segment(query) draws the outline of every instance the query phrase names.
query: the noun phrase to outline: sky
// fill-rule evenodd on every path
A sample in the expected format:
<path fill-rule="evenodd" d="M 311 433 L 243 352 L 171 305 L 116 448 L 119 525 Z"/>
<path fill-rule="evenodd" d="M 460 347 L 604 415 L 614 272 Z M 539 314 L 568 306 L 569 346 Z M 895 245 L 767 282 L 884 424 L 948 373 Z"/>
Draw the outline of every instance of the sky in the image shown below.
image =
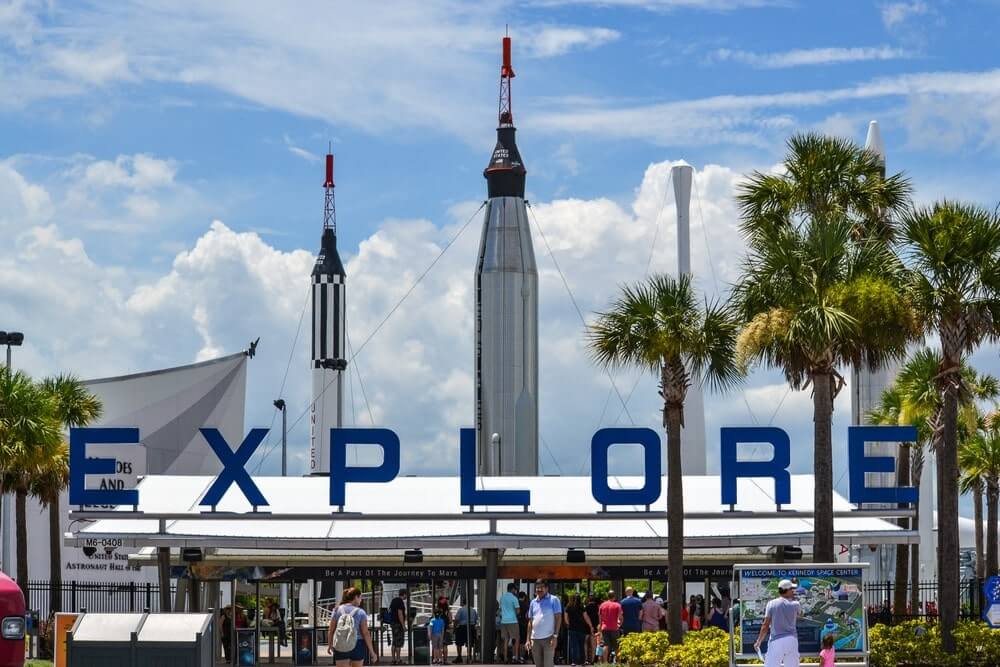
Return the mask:
<path fill-rule="evenodd" d="M 473 274 L 486 186 L 481 174 L 495 141 L 500 37 L 509 29 L 514 53 L 513 110 L 526 166 L 540 277 L 540 466 L 545 474 L 586 474 L 590 438 L 597 428 L 616 424 L 660 427 L 660 406 L 653 377 L 623 371 L 609 376 L 589 361 L 578 305 L 586 321 L 609 303 L 620 285 L 677 267 L 670 167 L 682 160 L 695 166 L 691 252 L 697 287 L 709 298 L 725 297 L 744 257 L 732 195 L 746 173 L 775 168 L 793 132 L 819 131 L 863 141 L 869 120 L 880 121 L 890 169 L 911 177 L 919 203 L 946 197 L 994 206 L 1000 174 L 1000 75 L 993 36 L 1000 27 L 1000 4 L 994 0 L 818 3 L 792 0 L 531 0 L 524 2 L 250 2 L 0 0 L 0 327 L 27 334 L 14 365 L 40 376 L 65 370 L 90 378 L 178 365 L 237 351 L 259 336 L 258 356 L 248 363 L 247 426 L 276 426 L 273 398 L 288 400 L 292 473 L 308 468 L 309 326 L 300 327 L 322 224 L 322 156 L 330 146 L 336 156 L 338 243 L 348 274 L 348 326 L 352 357 L 345 422 L 394 428 L 402 440 L 404 474 L 457 472 L 458 429 L 473 422 Z M 709 471 L 717 470 L 719 426 L 774 423 L 790 431 L 794 471 L 811 471 L 811 397 L 788 389 L 779 371 L 760 369 L 738 390 L 706 397 Z M 844 490 L 849 391 L 841 393 L 835 408 L 835 483 Z M 272 474 L 280 465 L 271 437 L 251 468 Z M 976 367 L 1000 375 L 995 346 L 976 354 Z M 635 453 L 625 449 L 615 455 L 612 471 L 637 470 Z"/>

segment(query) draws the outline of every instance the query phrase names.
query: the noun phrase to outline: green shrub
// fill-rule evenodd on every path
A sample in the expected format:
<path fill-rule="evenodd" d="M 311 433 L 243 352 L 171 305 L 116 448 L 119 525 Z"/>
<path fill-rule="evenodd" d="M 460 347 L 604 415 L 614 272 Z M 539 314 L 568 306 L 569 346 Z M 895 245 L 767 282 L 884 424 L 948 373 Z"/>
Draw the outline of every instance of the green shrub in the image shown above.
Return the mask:
<path fill-rule="evenodd" d="M 681 645 L 670 645 L 667 632 L 639 633 L 632 633 L 621 639 L 619 646 L 618 660 L 632 667 L 722 667 L 728 666 L 729 650 L 729 634 L 717 628 L 707 628 L 700 631 L 687 633 Z"/>
<path fill-rule="evenodd" d="M 974 621 L 964 621 L 959 623 L 955 630 L 956 654 L 946 655 L 941 648 L 941 636 L 939 626 L 921 621 L 909 621 L 892 626 L 876 625 L 869 629 L 870 660 L 872 667 L 895 667 L 902 665 L 945 667 L 990 667 L 1000 664 L 1000 630 L 992 630 L 985 623 Z"/>

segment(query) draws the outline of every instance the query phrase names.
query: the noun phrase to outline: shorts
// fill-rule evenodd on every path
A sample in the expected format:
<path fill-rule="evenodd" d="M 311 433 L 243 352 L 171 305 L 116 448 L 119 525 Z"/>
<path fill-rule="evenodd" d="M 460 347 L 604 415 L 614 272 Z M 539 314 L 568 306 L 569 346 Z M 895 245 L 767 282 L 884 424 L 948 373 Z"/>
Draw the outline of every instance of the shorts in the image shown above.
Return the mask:
<path fill-rule="evenodd" d="M 391 625 L 391 645 L 395 648 L 400 648 L 404 645 L 405 633 L 405 628 L 400 624 L 396 623 Z"/>
<path fill-rule="evenodd" d="M 798 638 L 795 636 L 785 636 L 768 642 L 765 658 L 765 667 L 798 667 L 799 663 L 799 653 Z"/>
<path fill-rule="evenodd" d="M 500 626 L 502 641 L 507 642 L 513 641 L 514 642 L 519 642 L 520 636 L 519 625 L 516 623 L 505 623 Z"/>
<path fill-rule="evenodd" d="M 432 648 L 435 650 L 442 650 L 444 643 L 444 635 L 432 635 L 431 640 Z"/>
<path fill-rule="evenodd" d="M 356 661 L 363 661 L 368 657 L 366 644 L 360 637 L 357 641 L 353 650 L 348 652 L 343 652 L 334 650 L 334 661 L 345 660 Z"/>
<path fill-rule="evenodd" d="M 472 643 L 475 643 L 476 637 L 476 626 L 469 627 L 464 625 L 457 625 L 455 629 L 455 642 L 456 646 L 463 647 L 470 643 L 467 638 L 471 635 Z"/>
<path fill-rule="evenodd" d="M 618 648 L 618 642 L 620 634 L 618 630 L 602 630 L 602 641 L 605 648 L 604 656 L 608 656 L 611 652 L 617 654 Z"/>

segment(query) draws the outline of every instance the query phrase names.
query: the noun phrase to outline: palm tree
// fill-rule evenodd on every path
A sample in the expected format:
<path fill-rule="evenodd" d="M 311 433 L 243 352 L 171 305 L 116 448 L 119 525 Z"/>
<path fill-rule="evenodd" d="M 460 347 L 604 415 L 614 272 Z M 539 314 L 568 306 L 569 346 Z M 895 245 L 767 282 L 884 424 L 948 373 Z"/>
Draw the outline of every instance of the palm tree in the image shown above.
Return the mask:
<path fill-rule="evenodd" d="M 750 249 L 742 277 L 733 292 L 733 301 L 746 324 L 738 350 L 743 361 L 781 368 L 793 389 L 813 388 L 815 508 L 813 556 L 815 560 L 834 561 L 833 531 L 832 422 L 833 400 L 845 383 L 836 368 L 847 364 L 876 368 L 902 356 L 913 329 L 905 301 L 898 296 L 899 264 L 886 245 L 893 237 L 893 218 L 907 204 L 911 186 L 901 174 L 885 177 L 879 157 L 849 141 L 813 134 L 792 136 L 781 174 L 753 173 L 737 195 L 741 207 L 742 229 Z M 884 326 L 864 327 L 863 322 L 881 322 Z"/>
<path fill-rule="evenodd" d="M 980 207 L 946 201 L 908 211 L 900 220 L 900 252 L 909 268 L 907 279 L 909 295 L 927 332 L 936 332 L 941 342 L 943 358 L 936 377 L 941 399 L 941 439 L 937 454 L 939 475 L 938 571 L 943 647 L 950 653 L 956 648 L 952 632 L 958 620 L 959 603 L 958 464 L 958 408 L 963 379 L 960 373 L 961 362 L 987 338 L 996 333 L 996 317 L 1000 311 L 1000 218 L 994 213 Z"/>
<path fill-rule="evenodd" d="M 973 497 L 975 546 L 976 556 L 975 567 L 976 577 L 981 579 L 985 576 L 986 558 L 984 546 L 983 517 L 984 494 L 986 475 L 984 463 L 985 452 L 982 446 L 982 440 L 975 437 L 962 437 L 959 444 L 958 461 L 961 474 L 959 485 L 961 493 L 966 494 L 971 493 Z"/>
<path fill-rule="evenodd" d="M 995 412 L 980 419 L 974 434 L 963 433 L 959 451 L 959 462 L 962 472 L 960 483 L 963 493 L 971 489 L 976 496 L 975 500 L 976 505 L 977 577 L 982 578 L 998 574 L 998 517 L 1000 498 L 1000 423 Z M 986 527 L 985 550 L 982 544 L 983 497 L 985 493 Z"/>
<path fill-rule="evenodd" d="M 902 421 L 901 416 L 903 409 L 903 398 L 896 386 L 891 386 L 882 393 L 879 404 L 865 418 L 869 424 L 898 426 L 905 425 Z M 897 620 L 903 620 L 906 614 L 909 554 L 907 544 L 896 544 L 895 549 L 895 563 L 893 597 L 893 608 Z M 917 444 L 913 442 L 901 443 L 896 466 L 897 479 L 895 484 L 899 487 L 909 486 L 911 474 L 911 449 Z M 905 518 L 898 519 L 898 525 L 904 529 L 909 527 L 909 519 Z M 911 525 L 916 526 L 916 517 Z"/>
<path fill-rule="evenodd" d="M 62 569 L 60 520 L 61 516 L 59 500 L 68 483 L 68 451 L 65 446 L 60 448 L 44 462 L 34 486 L 37 495 L 48 508 L 50 553 L 50 613 L 61 611 L 61 584 Z M 42 388 L 54 401 L 56 417 L 65 429 L 86 426 L 100 417 L 102 410 L 101 401 L 85 387 L 79 379 L 71 375 L 63 374 L 44 379 Z"/>
<path fill-rule="evenodd" d="M 650 371 L 658 377 L 660 395 L 663 401 L 662 423 L 667 435 L 667 469 L 669 610 L 668 626 L 671 642 L 680 642 L 682 638 L 680 611 L 684 607 L 683 566 L 683 504 L 681 438 L 684 404 L 689 386 L 696 377 L 719 391 L 734 385 L 742 378 L 734 357 L 738 325 L 730 310 L 718 304 L 698 305 L 689 275 L 676 280 L 669 276 L 657 275 L 635 285 L 623 287 L 618 298 L 606 312 L 598 314 L 597 321 L 588 329 L 588 346 L 596 362 L 607 367 L 635 367 Z"/>
<path fill-rule="evenodd" d="M 937 387 L 937 377 L 942 360 L 940 351 L 928 348 L 920 348 L 912 353 L 900 369 L 893 387 L 900 396 L 900 423 L 915 426 L 918 434 L 916 443 L 911 453 L 911 484 L 919 488 L 923 473 L 926 450 L 937 452 L 940 448 L 941 436 L 941 396 Z M 961 423 L 971 425 L 975 420 L 977 400 L 995 400 L 1000 393 L 996 378 L 988 375 L 979 375 L 963 361 L 959 372 L 963 380 L 963 391 L 960 396 L 961 414 Z M 916 613 L 919 607 L 920 544 L 912 544 L 910 548 L 910 608 Z M 913 525 L 918 525 L 920 509 L 918 505 Z"/>
<path fill-rule="evenodd" d="M 28 556 L 26 503 L 29 490 L 29 482 L 44 454 L 60 442 L 59 424 L 54 415 L 54 404 L 50 397 L 27 375 L 20 371 L 12 372 L 5 368 L 0 374 L 0 487 L 6 492 L 14 492 L 15 496 L 17 568 L 16 579 L 22 590 L 28 591 Z"/>
<path fill-rule="evenodd" d="M 781 368 L 792 389 L 813 388 L 815 508 L 813 556 L 816 562 L 833 562 L 832 412 L 835 397 L 845 385 L 837 367 L 854 363 L 876 368 L 903 355 L 915 329 L 912 314 L 898 286 L 899 264 L 886 245 L 876 242 L 855 242 L 850 239 L 855 226 L 842 216 L 836 219 L 808 220 L 799 228 L 788 225 L 771 228 L 748 229 L 749 251 L 740 281 L 734 288 L 732 299 L 746 324 L 738 340 L 737 351 L 741 364 Z M 868 322 L 881 322 L 881 327 L 864 326 Z"/>

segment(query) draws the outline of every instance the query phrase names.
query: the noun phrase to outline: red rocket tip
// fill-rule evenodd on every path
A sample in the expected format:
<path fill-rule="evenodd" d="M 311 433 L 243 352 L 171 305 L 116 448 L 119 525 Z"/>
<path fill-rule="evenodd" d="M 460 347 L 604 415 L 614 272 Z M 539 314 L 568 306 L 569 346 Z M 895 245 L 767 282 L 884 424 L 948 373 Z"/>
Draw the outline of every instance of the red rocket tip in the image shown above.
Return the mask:
<path fill-rule="evenodd" d="M 334 187 L 334 160 L 332 154 L 328 153 L 326 156 L 326 177 L 324 185 L 325 188 Z"/>

